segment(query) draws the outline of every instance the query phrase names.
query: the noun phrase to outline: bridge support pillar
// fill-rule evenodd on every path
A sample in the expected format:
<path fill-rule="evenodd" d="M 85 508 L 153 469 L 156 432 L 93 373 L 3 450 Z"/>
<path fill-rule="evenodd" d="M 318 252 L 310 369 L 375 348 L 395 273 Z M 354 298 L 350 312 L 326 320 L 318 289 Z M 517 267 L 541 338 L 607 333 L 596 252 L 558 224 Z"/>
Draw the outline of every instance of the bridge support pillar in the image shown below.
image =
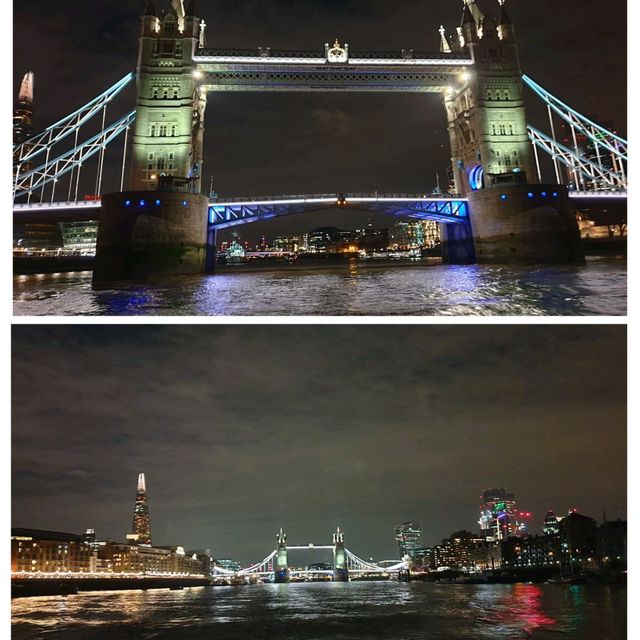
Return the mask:
<path fill-rule="evenodd" d="M 103 196 L 97 243 L 93 281 L 143 279 L 159 275 L 196 274 L 205 272 L 207 252 L 207 225 L 208 201 L 205 195 L 176 191 L 134 191 L 110 194 Z"/>
<path fill-rule="evenodd" d="M 470 223 L 466 222 L 461 224 L 440 224 L 442 256 L 444 264 L 472 264 L 476 262 L 473 235 Z"/>
<path fill-rule="evenodd" d="M 469 193 L 470 218 L 476 259 L 477 263 L 514 264 L 539 264 L 581 262 L 583 258 L 577 221 L 565 187 L 553 184 L 540 184 L 532 185 L 517 183 L 503 185 L 497 184 L 490 187 Z"/>
<path fill-rule="evenodd" d="M 290 578 L 288 567 L 287 550 L 287 537 L 285 532 L 284 534 L 281 528 L 276 538 L 277 542 L 277 546 L 276 561 L 274 569 L 274 581 L 277 583 L 288 583 Z"/>
<path fill-rule="evenodd" d="M 207 234 L 206 262 L 205 267 L 205 273 L 213 273 L 215 270 L 215 266 L 217 257 L 216 248 L 216 231 L 214 227 L 209 227 Z"/>
<path fill-rule="evenodd" d="M 342 533 L 339 526 L 333 535 L 334 555 L 334 559 L 333 582 L 346 582 L 349 580 L 344 541 L 344 533 Z"/>

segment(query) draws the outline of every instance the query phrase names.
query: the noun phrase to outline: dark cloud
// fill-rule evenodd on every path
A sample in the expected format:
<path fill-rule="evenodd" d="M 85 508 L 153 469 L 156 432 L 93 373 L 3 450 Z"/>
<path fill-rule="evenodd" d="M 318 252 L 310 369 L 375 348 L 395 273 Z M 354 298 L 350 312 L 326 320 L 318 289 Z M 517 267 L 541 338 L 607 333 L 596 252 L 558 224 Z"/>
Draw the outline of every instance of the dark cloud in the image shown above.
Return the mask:
<path fill-rule="evenodd" d="M 393 525 L 412 517 L 424 522 L 426 542 L 434 543 L 455 529 L 474 528 L 480 490 L 502 484 L 515 492 L 522 506 L 535 513 L 537 526 L 549 506 L 560 512 L 574 506 L 593 516 L 625 517 L 625 327 L 597 326 L 418 326 L 239 326 L 57 326 L 15 327 L 14 331 L 13 386 L 13 524 L 76 531 L 92 525 L 102 535 L 122 540 L 130 525 L 137 472 L 147 473 L 155 542 L 213 548 L 217 554 L 255 560 L 271 550 L 274 531 L 285 525 L 292 540 L 322 542 L 338 523 L 346 529 L 350 548 L 363 555 L 393 555 Z"/>
<path fill-rule="evenodd" d="M 442 99 L 436 95 L 336 94 L 224 94 L 210 95 L 206 126 L 205 182 L 213 174 L 218 191 L 224 195 L 274 195 L 283 193 L 390 192 L 424 192 L 434 188 L 436 171 L 444 179 L 450 155 Z M 36 71 L 36 124 L 41 129 L 74 109 L 135 68 L 138 20 L 147 0 L 95 0 L 87 3 L 74 0 L 31 0 L 14 5 L 14 87 L 28 68 Z M 460 20 L 461 3 L 451 1 L 397 0 L 201 0 L 200 7 L 207 22 L 209 46 L 241 48 L 319 49 L 336 37 L 348 41 L 353 50 L 434 50 L 439 42 L 438 26 L 443 23 L 451 33 Z M 599 0 L 538 0 L 534 2 L 509 1 L 509 11 L 516 24 L 523 70 L 584 114 L 594 114 L 626 132 L 626 2 L 610 2 L 604 10 Z M 310 214 L 243 228 L 246 237 L 305 231 L 322 223 L 358 227 L 367 217 L 363 214 Z M 545 124 L 545 107 L 531 99 L 528 119 L 537 127 Z M 108 163 L 109 184 L 119 184 L 118 168 Z M 497 1 L 485 0 L 479 6 L 497 14 Z M 388 219 L 373 215 L 370 220 L 377 226 L 389 226 Z M 130 105 L 135 98 L 130 91 L 127 97 Z"/>

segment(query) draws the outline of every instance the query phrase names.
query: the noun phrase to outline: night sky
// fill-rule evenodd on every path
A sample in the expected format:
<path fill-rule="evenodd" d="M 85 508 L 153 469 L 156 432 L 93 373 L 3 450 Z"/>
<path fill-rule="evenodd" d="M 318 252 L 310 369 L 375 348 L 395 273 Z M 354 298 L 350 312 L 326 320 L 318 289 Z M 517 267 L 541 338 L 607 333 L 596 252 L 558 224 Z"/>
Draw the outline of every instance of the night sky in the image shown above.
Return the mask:
<path fill-rule="evenodd" d="M 207 190 L 211 174 L 221 195 L 267 195 L 303 193 L 372 192 L 427 192 L 434 188 L 436 171 L 444 179 L 450 159 L 442 98 L 438 95 L 259 93 L 209 95 L 206 126 L 204 180 Z M 147 0 L 27 0 L 14 4 L 14 84 L 16 95 L 23 72 L 35 70 L 36 127 L 38 131 L 92 98 L 136 66 L 138 20 Z M 209 47 L 304 49 L 323 50 L 324 43 L 338 37 L 354 50 L 437 50 L 441 22 L 451 35 L 460 21 L 462 2 L 453 0 L 210 0 L 198 1 L 207 24 L 207 43 Z M 509 0 L 507 5 L 517 28 L 523 71 L 583 113 L 591 113 L 626 133 L 626 2 L 618 0 L 604 4 L 599 0 Z M 313 214 L 244 227 L 246 237 L 305 231 L 318 225 L 363 226 L 368 214 Z M 543 126 L 546 111 L 532 98 L 528 116 L 532 125 Z M 497 0 L 478 0 L 481 8 L 497 15 Z M 120 103 L 122 114 L 135 102 L 133 92 Z M 373 217 L 374 225 L 390 226 L 389 218 Z M 113 164 L 110 183 L 115 190 L 119 174 Z M 157 7 L 168 6 L 170 0 L 156 0 Z"/>
<path fill-rule="evenodd" d="M 480 491 L 486 487 L 505 486 L 516 494 L 520 508 L 534 512 L 533 530 L 539 530 L 547 507 L 561 514 L 573 507 L 596 518 L 626 518 L 626 328 L 621 326 L 84 326 L 13 326 L 13 525 L 76 532 L 95 526 L 99 538 L 123 540 L 130 527 L 138 472 L 146 472 L 154 543 L 211 549 L 219 557 L 236 557 L 245 562 L 261 559 L 273 549 L 276 530 L 285 526 L 291 543 L 327 543 L 336 524 L 345 529 L 347 546 L 361 557 L 396 557 L 393 526 L 412 518 L 423 521 L 426 545 L 462 528 L 475 531 Z"/>

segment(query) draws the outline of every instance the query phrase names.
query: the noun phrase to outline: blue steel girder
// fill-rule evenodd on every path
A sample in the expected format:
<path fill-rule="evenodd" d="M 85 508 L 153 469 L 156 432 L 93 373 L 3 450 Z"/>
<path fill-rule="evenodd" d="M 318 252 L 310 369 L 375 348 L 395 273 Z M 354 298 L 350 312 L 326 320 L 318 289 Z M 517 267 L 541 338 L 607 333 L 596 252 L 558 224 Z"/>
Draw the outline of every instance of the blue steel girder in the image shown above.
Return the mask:
<path fill-rule="evenodd" d="M 249 199 L 242 201 L 216 201 L 209 206 L 209 223 L 212 228 L 223 229 L 258 221 L 262 221 L 281 216 L 321 210 L 340 209 L 357 210 L 445 223 L 450 224 L 461 224 L 467 222 L 469 217 L 468 202 L 462 198 L 426 198 L 422 196 L 409 197 L 377 196 L 360 196 L 352 197 L 341 195 L 283 197 L 276 199 L 256 198 L 253 202 Z"/>

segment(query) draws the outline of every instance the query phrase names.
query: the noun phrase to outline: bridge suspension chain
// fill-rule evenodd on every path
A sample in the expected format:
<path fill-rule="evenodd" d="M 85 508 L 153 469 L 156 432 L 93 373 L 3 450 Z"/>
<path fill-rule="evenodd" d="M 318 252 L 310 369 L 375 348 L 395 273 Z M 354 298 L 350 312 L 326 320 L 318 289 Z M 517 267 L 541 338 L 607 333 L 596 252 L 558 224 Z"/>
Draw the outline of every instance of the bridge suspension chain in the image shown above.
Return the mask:
<path fill-rule="evenodd" d="M 547 153 L 555 162 L 559 161 L 567 167 L 575 176 L 576 187 L 582 186 L 579 176 L 600 185 L 612 189 L 627 189 L 626 175 L 611 170 L 576 153 L 572 150 L 553 139 L 529 124 L 528 128 L 529 136 L 534 145 Z"/>
<path fill-rule="evenodd" d="M 63 118 L 54 124 L 47 127 L 44 131 L 13 147 L 14 168 L 28 162 L 32 163 L 33 159 L 43 153 L 49 154 L 51 147 L 75 132 L 95 115 L 99 113 L 126 87 L 131 83 L 135 76 L 133 72 L 128 74 L 105 91 L 77 110 Z"/>
<path fill-rule="evenodd" d="M 584 178 L 593 180 L 596 188 L 612 188 L 627 189 L 626 165 L 628 158 L 628 141 L 617 134 L 608 130 L 577 111 L 546 90 L 531 78 L 525 74 L 522 80 L 547 106 L 552 137 L 550 138 L 529 125 L 529 135 L 533 143 L 552 157 L 558 182 L 562 182 L 557 161 L 566 165 L 573 174 L 576 188 L 585 188 Z M 554 113 L 562 119 L 569 127 L 573 144 L 572 150 L 558 142 L 553 119 Z M 586 137 L 595 153 L 595 159 L 586 157 L 578 144 L 578 135 Z"/>
<path fill-rule="evenodd" d="M 38 189 L 43 189 L 46 184 L 53 182 L 55 187 L 55 183 L 64 175 L 76 169 L 76 200 L 77 196 L 80 169 L 85 161 L 97 153 L 103 154 L 105 148 L 124 131 L 129 128 L 135 119 L 136 112 L 133 110 L 94 136 L 52 160 L 47 156 L 45 163 L 24 173 L 19 172 L 22 165 L 18 165 L 14 183 L 14 199 L 24 195 L 30 195 Z"/>
<path fill-rule="evenodd" d="M 258 563 L 246 568 L 242 569 L 238 573 L 238 575 L 245 575 L 251 573 L 263 573 L 267 572 L 269 566 L 273 559 L 277 555 L 277 550 L 273 550 L 268 556 Z"/>

